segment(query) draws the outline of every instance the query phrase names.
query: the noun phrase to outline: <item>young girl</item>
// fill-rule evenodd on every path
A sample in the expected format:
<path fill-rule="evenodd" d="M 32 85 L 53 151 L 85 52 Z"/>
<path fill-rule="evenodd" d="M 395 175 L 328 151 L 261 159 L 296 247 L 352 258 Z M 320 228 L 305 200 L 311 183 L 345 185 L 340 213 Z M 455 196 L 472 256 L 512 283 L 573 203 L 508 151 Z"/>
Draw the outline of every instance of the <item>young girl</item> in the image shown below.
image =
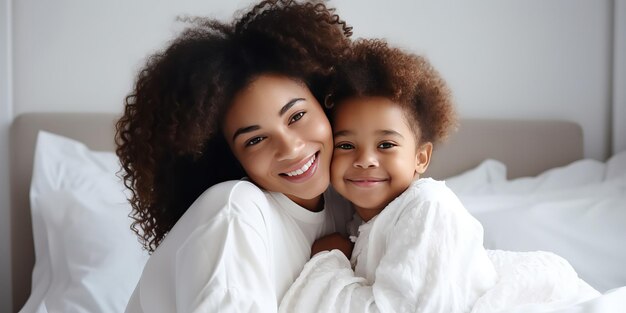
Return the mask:
<path fill-rule="evenodd" d="M 345 230 L 345 222 L 352 213 L 335 208 L 341 204 L 328 192 L 330 163 L 333 149 L 330 123 L 318 99 L 323 99 L 331 70 L 349 47 L 350 28 L 321 2 L 262 1 L 229 24 L 210 19 L 199 19 L 164 50 L 151 56 L 139 75 L 134 89 L 127 99 L 124 114 L 118 123 L 117 151 L 125 172 L 125 182 L 132 192 L 134 228 L 143 244 L 152 254 L 146 265 L 125 312 L 276 312 L 283 295 L 295 279 L 310 256 L 310 248 L 315 239 L 329 233 Z M 334 210 L 324 209 L 331 204 Z"/>
<path fill-rule="evenodd" d="M 494 312 L 527 303 L 566 300 L 577 294 L 579 283 L 576 274 L 566 262 L 550 254 L 538 254 L 509 273 L 503 263 L 519 261 L 520 257 L 486 251 L 483 247 L 483 230 L 481 224 L 468 213 L 453 192 L 442 182 L 419 177 L 427 169 L 434 145 L 446 136 L 455 123 L 454 111 L 449 92 L 444 82 L 425 59 L 389 47 L 382 41 L 358 41 L 348 62 L 339 65 L 333 98 L 335 103 L 332 121 L 335 146 L 331 168 L 331 181 L 334 188 L 351 202 L 356 212 L 353 233 L 356 239 L 351 258 L 336 250 L 317 253 L 308 263 L 281 303 L 280 312 L 459 312 L 481 311 Z M 526 275 L 547 274 L 542 278 L 520 281 Z M 519 283 L 520 290 L 511 287 L 511 279 Z M 565 284 L 560 290 L 555 282 Z"/>

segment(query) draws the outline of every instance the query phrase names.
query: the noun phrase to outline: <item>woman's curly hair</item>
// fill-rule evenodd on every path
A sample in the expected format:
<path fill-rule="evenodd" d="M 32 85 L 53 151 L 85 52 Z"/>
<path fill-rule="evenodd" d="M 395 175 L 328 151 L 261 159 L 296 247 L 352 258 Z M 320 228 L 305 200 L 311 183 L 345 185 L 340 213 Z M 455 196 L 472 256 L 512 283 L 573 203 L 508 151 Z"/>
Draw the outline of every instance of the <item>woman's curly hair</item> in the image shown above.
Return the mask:
<path fill-rule="evenodd" d="M 354 42 L 350 56 L 337 66 L 332 89 L 332 97 L 325 100 L 328 107 L 332 103 L 339 105 L 348 98 L 377 96 L 389 99 L 402 107 L 418 142 L 426 141 L 435 144 L 445 139 L 451 130 L 456 128 L 457 119 L 451 92 L 445 81 L 426 58 L 406 52 L 398 48 L 390 47 L 386 41 L 379 39 L 362 39 Z"/>
<path fill-rule="evenodd" d="M 126 98 L 124 114 L 116 125 L 117 154 L 122 164 L 122 174 L 126 187 L 133 192 L 129 200 L 132 206 L 131 218 L 135 219 L 131 227 L 147 250 L 153 252 L 176 222 L 199 195 L 209 187 L 217 183 L 246 176 L 221 133 L 223 117 L 235 94 L 260 75 L 266 73 L 283 75 L 305 82 L 319 101 L 326 95 L 333 67 L 349 51 L 351 30 L 332 10 L 318 2 L 297 3 L 293 1 L 261 1 L 230 24 L 206 18 L 185 18 L 190 26 L 168 45 L 166 49 L 151 55 L 137 77 L 134 88 Z"/>

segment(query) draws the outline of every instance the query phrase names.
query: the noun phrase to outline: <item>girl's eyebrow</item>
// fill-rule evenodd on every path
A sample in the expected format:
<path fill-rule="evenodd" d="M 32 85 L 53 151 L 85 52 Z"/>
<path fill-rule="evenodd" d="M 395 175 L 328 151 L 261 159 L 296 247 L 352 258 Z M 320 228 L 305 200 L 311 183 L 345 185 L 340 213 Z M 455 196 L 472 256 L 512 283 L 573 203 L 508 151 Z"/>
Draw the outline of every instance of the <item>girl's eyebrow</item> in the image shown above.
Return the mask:
<path fill-rule="evenodd" d="M 260 129 L 260 125 L 252 125 L 250 126 L 242 127 L 236 130 L 233 136 L 232 141 L 234 142 L 235 140 L 239 135 L 258 130 Z M 296 98 L 289 100 L 279 111 L 279 116 L 280 116 L 284 115 L 287 111 L 297 103 L 306 100 L 303 98 Z"/>
<path fill-rule="evenodd" d="M 405 137 L 400 133 L 394 130 L 384 129 L 386 130 L 380 130 L 376 132 L 380 134 L 381 135 L 386 135 L 397 136 L 403 138 Z"/>
<path fill-rule="evenodd" d="M 375 133 L 377 133 L 381 135 L 386 135 L 397 136 L 403 138 L 405 137 L 400 133 L 394 130 L 385 129 L 383 130 L 379 130 Z M 333 137 L 346 136 L 353 135 L 354 133 L 353 131 L 347 130 L 341 130 L 333 133 Z"/>
<path fill-rule="evenodd" d="M 347 130 L 343 130 L 339 131 L 333 132 L 333 137 L 346 136 L 348 136 L 354 134 L 354 132 Z"/>

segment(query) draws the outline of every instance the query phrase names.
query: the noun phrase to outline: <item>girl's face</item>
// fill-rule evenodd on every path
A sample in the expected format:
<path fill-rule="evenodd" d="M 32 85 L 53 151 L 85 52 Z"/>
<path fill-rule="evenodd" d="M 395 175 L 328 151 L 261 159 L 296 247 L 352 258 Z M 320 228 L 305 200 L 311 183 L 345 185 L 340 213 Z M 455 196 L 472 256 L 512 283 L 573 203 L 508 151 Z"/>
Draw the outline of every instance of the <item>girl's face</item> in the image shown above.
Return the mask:
<path fill-rule="evenodd" d="M 332 153 L 332 136 L 329 122 L 323 110 L 306 85 L 286 77 L 274 75 L 262 75 L 237 94 L 225 117 L 224 125 L 224 134 L 235 156 L 239 161 L 252 181 L 265 190 L 283 193 L 293 201 L 310 210 L 316 210 L 321 195 L 329 185 L 329 170 Z"/>
<path fill-rule="evenodd" d="M 336 110 L 333 128 L 334 138 L 334 151 L 331 168 L 331 181 L 335 189 L 343 196 L 352 202 L 357 212 L 366 221 L 381 212 L 385 206 L 404 191 L 417 176 L 426 170 L 432 148 L 430 143 L 423 144 L 418 148 L 415 135 L 407 123 L 403 109 L 398 105 L 383 97 L 365 97 L 350 99 L 341 103 Z"/>

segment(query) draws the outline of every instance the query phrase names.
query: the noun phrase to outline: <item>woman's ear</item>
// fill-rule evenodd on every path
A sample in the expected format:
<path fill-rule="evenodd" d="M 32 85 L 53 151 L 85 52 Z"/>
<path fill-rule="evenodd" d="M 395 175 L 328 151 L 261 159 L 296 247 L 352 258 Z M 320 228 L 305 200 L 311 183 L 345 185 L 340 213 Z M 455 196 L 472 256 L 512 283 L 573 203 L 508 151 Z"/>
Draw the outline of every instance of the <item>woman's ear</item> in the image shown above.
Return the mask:
<path fill-rule="evenodd" d="M 420 175 L 425 172 L 429 164 L 432 153 L 433 148 L 433 144 L 430 142 L 421 143 L 417 148 L 415 160 L 415 172 Z"/>

